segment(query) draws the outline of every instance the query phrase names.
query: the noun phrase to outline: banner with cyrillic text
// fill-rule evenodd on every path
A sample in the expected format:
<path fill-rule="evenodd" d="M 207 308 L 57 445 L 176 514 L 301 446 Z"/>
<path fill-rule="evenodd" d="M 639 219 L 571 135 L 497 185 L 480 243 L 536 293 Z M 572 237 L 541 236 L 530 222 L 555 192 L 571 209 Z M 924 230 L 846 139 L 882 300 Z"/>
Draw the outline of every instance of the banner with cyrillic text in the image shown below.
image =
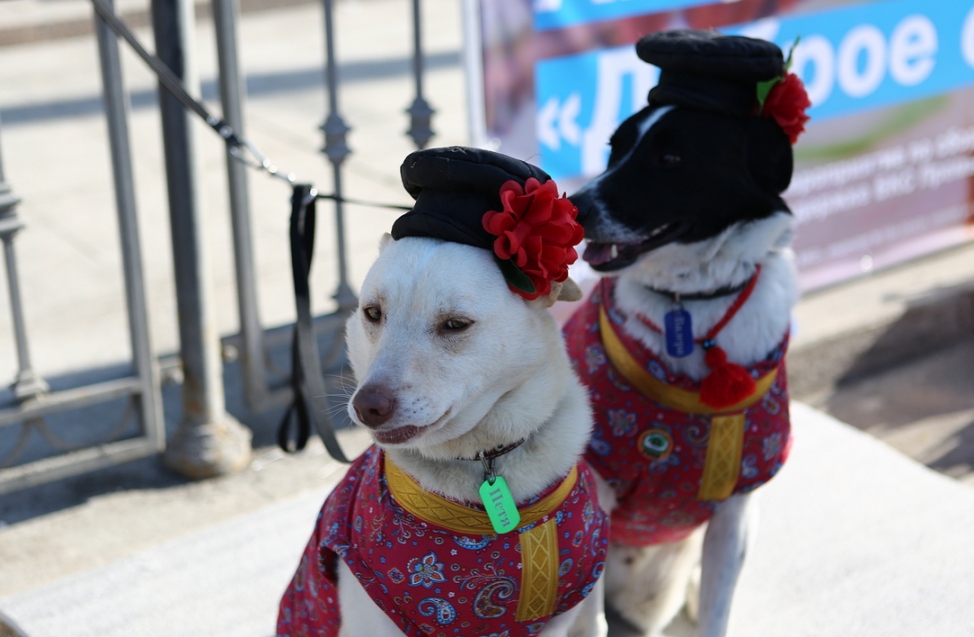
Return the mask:
<path fill-rule="evenodd" d="M 560 0 L 561 22 L 542 23 L 540 9 L 554 7 L 557 0 L 482 0 L 486 136 L 482 144 L 539 164 L 569 193 L 603 170 L 608 158 L 608 138 L 624 119 L 647 105 L 647 94 L 658 79 L 658 70 L 637 58 L 633 44 L 645 33 L 679 27 L 710 29 L 772 40 L 793 57 L 791 70 L 802 78 L 812 100 L 811 121 L 795 148 L 796 171 L 785 197 L 795 215 L 795 247 L 803 289 L 813 289 L 974 238 L 974 92 L 974 0 L 839 0 L 823 10 L 817 0 L 739 0 L 732 3 L 624 0 L 636 13 L 609 15 L 610 2 L 580 11 L 591 0 Z"/>

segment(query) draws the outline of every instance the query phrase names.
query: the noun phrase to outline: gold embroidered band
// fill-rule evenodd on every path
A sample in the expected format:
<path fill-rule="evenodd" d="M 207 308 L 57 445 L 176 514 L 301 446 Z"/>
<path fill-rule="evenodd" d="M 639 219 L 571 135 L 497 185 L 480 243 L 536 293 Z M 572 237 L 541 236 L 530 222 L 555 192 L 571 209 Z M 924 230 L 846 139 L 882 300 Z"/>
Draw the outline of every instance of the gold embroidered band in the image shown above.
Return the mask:
<path fill-rule="evenodd" d="M 724 500 L 732 495 L 739 476 L 744 436 L 745 418 L 743 413 L 722 416 L 714 416 L 711 420 L 710 432 L 704 469 L 698 495 L 699 500 Z"/>
<path fill-rule="evenodd" d="M 709 438 L 704 469 L 697 499 L 706 500 L 724 500 L 732 495 L 739 476 L 742 455 L 745 424 L 744 410 L 756 403 L 769 391 L 777 378 L 777 368 L 757 379 L 754 393 L 736 404 L 719 410 L 702 403 L 698 393 L 671 386 L 654 376 L 634 359 L 620 340 L 604 308 L 600 307 L 600 329 L 602 341 L 608 358 L 615 367 L 635 389 L 647 397 L 669 408 L 692 414 L 712 415 Z"/>
<path fill-rule="evenodd" d="M 559 578 L 557 527 L 554 519 L 550 519 L 542 524 L 520 534 L 522 570 L 521 577 L 521 590 L 515 618 L 519 622 L 536 620 L 553 614 L 556 601 Z"/>
<path fill-rule="evenodd" d="M 495 532 L 486 512 L 462 505 L 425 490 L 410 476 L 384 456 L 384 465 L 387 482 L 391 493 L 396 502 L 415 517 L 431 524 L 442 527 L 457 533 L 476 535 L 493 535 Z M 520 527 L 526 526 L 538 521 L 558 508 L 575 486 L 578 474 L 577 466 L 573 466 L 568 475 L 556 489 L 537 503 L 518 509 L 521 516 Z"/>
<path fill-rule="evenodd" d="M 736 404 L 718 409 L 700 402 L 699 393 L 674 387 L 657 378 L 639 364 L 629 353 L 618 337 L 604 307 L 600 307 L 600 328 L 602 340 L 608 358 L 618 371 L 641 393 L 651 399 L 673 409 L 692 414 L 707 414 L 730 413 L 742 411 L 759 401 L 771 388 L 777 376 L 777 368 L 756 380 L 756 387 L 754 393 Z"/>

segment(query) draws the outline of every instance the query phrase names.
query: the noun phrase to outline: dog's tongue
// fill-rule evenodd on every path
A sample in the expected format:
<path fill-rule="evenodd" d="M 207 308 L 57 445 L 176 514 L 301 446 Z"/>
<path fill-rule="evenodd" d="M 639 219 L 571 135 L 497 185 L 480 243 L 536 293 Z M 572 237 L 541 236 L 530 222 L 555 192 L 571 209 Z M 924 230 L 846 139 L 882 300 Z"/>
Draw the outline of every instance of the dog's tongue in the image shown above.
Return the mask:
<path fill-rule="evenodd" d="M 600 243 L 588 242 L 582 258 L 592 265 L 599 265 L 608 262 L 613 258 L 611 252 L 614 244 L 610 243 Z"/>

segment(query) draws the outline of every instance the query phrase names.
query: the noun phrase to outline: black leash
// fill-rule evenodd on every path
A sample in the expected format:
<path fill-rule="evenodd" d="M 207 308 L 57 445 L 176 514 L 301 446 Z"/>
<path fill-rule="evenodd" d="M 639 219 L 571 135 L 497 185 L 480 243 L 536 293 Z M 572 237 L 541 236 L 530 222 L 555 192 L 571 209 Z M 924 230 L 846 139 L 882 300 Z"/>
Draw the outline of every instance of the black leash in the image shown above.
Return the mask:
<path fill-rule="evenodd" d="M 293 189 L 291 201 L 290 235 L 291 259 L 297 317 L 292 343 L 292 385 L 295 398 L 285 413 L 278 430 L 278 444 L 286 451 L 292 452 L 303 449 L 308 441 L 313 423 L 327 450 L 334 459 L 345 463 L 349 462 L 336 438 L 333 424 L 329 415 L 327 393 L 321 368 L 321 360 L 313 327 L 310 303 L 309 273 L 314 253 L 317 193 L 310 184 L 296 184 Z M 296 428 L 292 439 L 291 433 L 292 415 Z"/>
<path fill-rule="evenodd" d="M 310 184 L 296 184 L 295 174 L 281 172 L 253 143 L 239 135 L 224 119 L 209 112 L 203 104 L 191 96 L 181 81 L 162 60 L 147 51 L 132 32 L 103 0 L 91 0 L 95 11 L 118 36 L 124 39 L 155 74 L 162 85 L 188 110 L 199 116 L 224 140 L 231 155 L 238 161 L 287 182 L 292 188 L 290 230 L 292 269 L 297 315 L 292 343 L 292 385 L 295 398 L 286 411 L 278 429 L 278 443 L 283 450 L 293 452 L 304 448 L 310 436 L 312 422 L 330 455 L 340 462 L 350 463 L 336 438 L 332 421 L 328 414 L 328 401 L 310 308 L 309 273 L 314 251 L 316 211 L 315 203 L 319 198 L 356 205 L 410 211 L 410 206 L 380 203 L 340 197 L 335 194 L 319 194 Z M 292 416 L 296 428 L 292 433 Z"/>
<path fill-rule="evenodd" d="M 206 122 L 225 142 L 229 151 L 234 158 L 251 167 L 266 172 L 272 176 L 283 180 L 293 187 L 297 179 L 293 173 L 283 172 L 264 155 L 255 144 L 238 134 L 223 118 L 209 112 L 204 105 L 189 94 L 182 82 L 161 59 L 146 50 L 135 35 L 115 14 L 112 8 L 105 4 L 104 0 L 91 0 L 94 10 L 118 36 L 123 38 L 156 75 L 162 85 L 188 110 L 193 112 Z M 316 194 L 316 198 L 376 208 L 403 210 L 411 210 L 410 206 L 372 202 L 338 196 L 334 194 Z"/>
<path fill-rule="evenodd" d="M 119 20 L 112 9 L 102 0 L 91 0 L 96 12 L 116 34 L 124 39 L 144 62 L 149 66 L 166 89 L 187 109 L 195 113 L 223 138 L 232 152 L 239 150 L 241 146 L 250 147 L 248 143 L 237 136 L 236 132 L 223 118 L 213 115 L 198 101 L 187 92 L 181 81 L 162 60 L 147 51 L 123 22 Z M 243 157 L 239 157 L 243 161 L 250 163 Z M 262 161 L 260 167 L 264 167 Z"/>

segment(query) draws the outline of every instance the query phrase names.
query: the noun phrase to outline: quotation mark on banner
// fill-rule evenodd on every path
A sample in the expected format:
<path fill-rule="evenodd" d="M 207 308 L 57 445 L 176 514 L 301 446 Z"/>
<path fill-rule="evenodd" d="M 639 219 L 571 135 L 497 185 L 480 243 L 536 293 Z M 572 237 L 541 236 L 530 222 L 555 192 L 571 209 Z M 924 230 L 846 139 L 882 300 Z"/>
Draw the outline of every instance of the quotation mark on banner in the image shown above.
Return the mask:
<path fill-rule="evenodd" d="M 538 140 L 546 146 L 555 151 L 561 149 L 561 140 L 563 139 L 573 146 L 578 146 L 581 139 L 581 130 L 577 121 L 582 105 L 580 93 L 572 93 L 562 102 L 555 96 L 550 97 L 544 105 L 538 112 L 536 127 Z"/>

